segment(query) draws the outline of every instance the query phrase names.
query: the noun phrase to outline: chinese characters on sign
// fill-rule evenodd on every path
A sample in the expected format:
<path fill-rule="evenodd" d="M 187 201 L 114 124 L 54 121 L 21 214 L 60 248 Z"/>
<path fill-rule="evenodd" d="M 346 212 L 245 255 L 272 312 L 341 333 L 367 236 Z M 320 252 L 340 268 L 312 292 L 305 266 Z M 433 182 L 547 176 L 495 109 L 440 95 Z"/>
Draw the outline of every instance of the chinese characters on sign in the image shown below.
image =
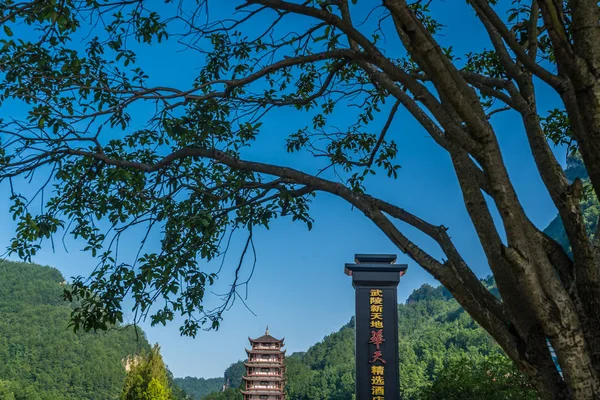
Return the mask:
<path fill-rule="evenodd" d="M 385 340 L 383 334 L 383 291 L 380 289 L 370 289 L 369 303 L 370 329 L 371 329 L 369 343 L 372 350 L 372 355 L 369 361 L 371 365 L 370 371 L 372 400 L 384 400 L 385 391 L 384 386 L 385 383 L 384 378 L 385 367 L 386 361 L 382 353 L 381 346 Z"/>
<path fill-rule="evenodd" d="M 399 400 L 398 312 L 395 308 L 397 301 L 397 287 L 407 268 L 406 264 L 395 264 L 396 256 L 392 254 L 355 254 L 355 264 L 345 264 L 345 273 L 352 278 L 352 284 L 355 289 L 356 335 L 356 400 Z"/>

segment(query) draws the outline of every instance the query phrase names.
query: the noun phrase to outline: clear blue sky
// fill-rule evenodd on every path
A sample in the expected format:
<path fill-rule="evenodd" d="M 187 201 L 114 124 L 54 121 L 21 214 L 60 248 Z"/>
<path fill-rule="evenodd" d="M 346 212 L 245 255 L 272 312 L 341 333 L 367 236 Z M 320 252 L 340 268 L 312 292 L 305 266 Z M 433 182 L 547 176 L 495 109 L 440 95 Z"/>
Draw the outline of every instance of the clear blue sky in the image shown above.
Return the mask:
<path fill-rule="evenodd" d="M 348 322 L 354 312 L 354 295 L 350 278 L 343 274 L 343 263 L 352 262 L 354 253 L 399 253 L 398 262 L 409 264 L 409 270 L 399 286 L 399 300 L 404 301 L 410 293 L 424 283 L 438 284 L 417 265 L 403 255 L 361 214 L 333 196 L 319 194 L 313 204 L 314 229 L 309 232 L 305 226 L 283 219 L 276 221 L 269 230 L 256 230 L 255 236 L 258 258 L 257 266 L 249 288 L 247 303 L 256 316 L 249 312 L 240 301 L 227 313 L 219 331 L 200 332 L 195 339 L 179 337 L 177 321 L 165 327 L 143 326 L 150 341 L 161 345 L 164 358 L 175 376 L 219 377 L 228 365 L 245 357 L 248 336 L 254 337 L 262 335 L 267 324 L 275 337 L 285 337 L 288 353 L 302 351 Z M 398 160 L 402 167 L 396 181 L 377 176 L 368 182 L 369 193 L 392 202 L 433 223 L 448 226 L 458 248 L 478 275 L 484 277 L 490 272 L 465 210 L 460 192 L 448 157 L 406 113 L 402 112 L 397 117 L 389 133 L 399 144 Z M 555 210 L 536 172 L 524 133 L 515 114 L 502 113 L 493 119 L 511 176 L 526 210 L 537 225 L 543 228 L 555 217 Z M 285 136 L 296 127 L 308 124 L 303 113 L 287 110 L 270 114 L 257 145 L 245 154 L 247 158 L 258 161 L 286 164 L 305 171 L 314 171 L 317 166 L 312 157 L 284 155 Z M 158 84 L 186 88 L 201 64 L 198 54 L 183 53 L 173 42 L 141 51 L 138 62 Z M 481 50 L 487 43 L 485 34 L 469 8 L 462 2 L 433 2 L 434 15 L 447 26 L 439 40 L 445 45 L 452 45 L 457 54 Z M 67 277 L 88 274 L 96 263 L 90 255 L 79 251 L 81 243 L 69 242 L 68 254 L 58 245 L 54 253 L 48 243 L 36 257 L 35 262 L 56 267 Z M 7 247 L 15 226 L 8 212 L 8 186 L 0 186 L 0 216 L 3 228 L 0 232 L 0 247 Z M 217 293 L 231 281 L 236 259 L 233 251 L 217 283 Z M 407 233 L 435 255 L 440 254 L 424 236 L 407 229 Z M 542 112 L 553 107 L 554 98 L 542 91 L 539 106 Z M 142 236 L 128 235 L 127 247 L 134 248 Z M 339 114 L 340 119 L 354 118 L 356 111 L 348 109 Z M 229 11 L 218 7 L 211 11 L 213 19 Z M 380 128 L 384 122 L 381 117 L 375 122 Z M 216 270 L 219 265 L 211 264 L 205 268 Z M 387 51 L 392 55 L 395 49 L 391 43 Z M 564 163 L 564 154 L 560 151 L 559 160 Z M 217 304 L 214 296 L 207 301 Z M 242 238 L 233 244 L 239 246 Z"/>

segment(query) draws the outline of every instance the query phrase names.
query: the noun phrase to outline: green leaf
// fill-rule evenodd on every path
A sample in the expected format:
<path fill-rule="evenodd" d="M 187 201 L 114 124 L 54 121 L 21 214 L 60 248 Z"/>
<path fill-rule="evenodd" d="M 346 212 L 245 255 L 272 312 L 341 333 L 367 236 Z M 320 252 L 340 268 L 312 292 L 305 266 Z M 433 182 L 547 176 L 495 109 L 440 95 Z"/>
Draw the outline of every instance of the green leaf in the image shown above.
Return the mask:
<path fill-rule="evenodd" d="M 4 32 L 5 32 L 7 36 L 12 37 L 13 35 L 13 33 L 11 29 L 6 25 L 4 25 L 3 28 L 4 28 Z"/>

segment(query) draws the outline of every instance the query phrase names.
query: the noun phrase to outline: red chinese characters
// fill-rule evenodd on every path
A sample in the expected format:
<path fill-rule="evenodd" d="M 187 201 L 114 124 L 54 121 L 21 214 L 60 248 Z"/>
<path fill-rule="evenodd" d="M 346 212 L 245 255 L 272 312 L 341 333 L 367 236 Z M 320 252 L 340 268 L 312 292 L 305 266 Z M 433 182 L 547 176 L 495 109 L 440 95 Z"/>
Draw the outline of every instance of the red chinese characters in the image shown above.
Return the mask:
<path fill-rule="evenodd" d="M 371 360 L 368 362 L 373 363 L 374 363 L 378 361 L 382 362 L 384 365 L 386 362 L 382 357 L 382 352 L 380 351 L 375 351 L 373 355 Z"/>
<path fill-rule="evenodd" d="M 380 350 L 380 346 L 385 340 L 383 337 L 383 329 L 381 329 L 377 330 L 371 331 L 371 337 L 369 341 L 370 344 L 374 344 L 375 345 L 377 350 Z"/>

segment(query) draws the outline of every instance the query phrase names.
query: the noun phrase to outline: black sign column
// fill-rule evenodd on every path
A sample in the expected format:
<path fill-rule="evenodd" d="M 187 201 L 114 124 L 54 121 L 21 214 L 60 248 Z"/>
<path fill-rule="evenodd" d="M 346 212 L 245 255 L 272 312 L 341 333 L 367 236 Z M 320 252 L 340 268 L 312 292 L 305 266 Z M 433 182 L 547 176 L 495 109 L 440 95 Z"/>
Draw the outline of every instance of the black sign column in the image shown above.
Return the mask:
<path fill-rule="evenodd" d="M 393 264 L 396 260 L 396 255 L 355 255 L 355 264 L 345 264 L 345 273 L 351 277 L 356 296 L 356 400 L 399 400 L 399 395 L 398 317 L 397 306 L 397 288 L 401 276 L 406 272 L 407 266 L 403 264 Z"/>

